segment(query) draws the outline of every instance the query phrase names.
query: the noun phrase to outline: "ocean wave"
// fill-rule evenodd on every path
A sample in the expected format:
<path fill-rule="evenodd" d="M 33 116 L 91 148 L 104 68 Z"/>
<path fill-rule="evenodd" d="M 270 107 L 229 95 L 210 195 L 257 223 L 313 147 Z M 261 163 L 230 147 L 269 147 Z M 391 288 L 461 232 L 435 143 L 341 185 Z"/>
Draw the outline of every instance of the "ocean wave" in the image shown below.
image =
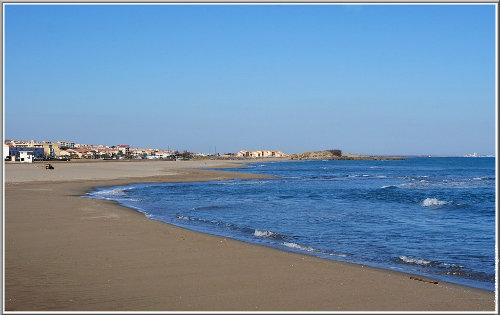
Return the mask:
<path fill-rule="evenodd" d="M 464 266 L 455 264 L 442 263 L 442 266 L 445 268 L 465 268 Z"/>
<path fill-rule="evenodd" d="M 475 272 L 461 265 L 428 260 L 419 258 L 415 258 L 406 256 L 402 256 L 394 260 L 400 263 L 417 266 L 421 268 L 425 268 L 425 273 L 430 274 L 435 274 L 453 276 L 472 279 L 489 282 L 494 282 L 494 274 L 487 274 L 483 272 Z"/>
<path fill-rule="evenodd" d="M 242 183 L 236 182 L 215 182 L 217 183 L 212 183 L 211 185 L 220 186 L 233 185 L 237 185 Z"/>
<path fill-rule="evenodd" d="M 349 178 L 359 178 L 357 177 L 366 178 L 386 178 L 390 177 L 390 176 L 378 174 L 347 174 L 343 176 Z"/>
<path fill-rule="evenodd" d="M 322 255 L 326 255 L 331 256 L 343 258 L 347 257 L 347 254 L 336 252 L 320 250 L 312 247 L 306 246 L 291 242 L 282 242 L 284 243 L 280 243 L 280 244 L 289 248 L 295 249 L 303 251 L 310 252 Z"/>
<path fill-rule="evenodd" d="M 381 187 L 381 189 L 394 188 L 404 188 L 414 186 L 416 185 L 413 183 L 402 183 L 404 184 L 392 185 L 385 185 Z"/>
<path fill-rule="evenodd" d="M 246 181 L 241 184 L 250 185 L 257 185 L 268 184 L 272 182 L 268 180 L 266 181 L 264 181 L 260 180 L 261 181 Z"/>
<path fill-rule="evenodd" d="M 311 252 L 318 252 L 314 248 L 300 245 L 295 243 L 288 242 L 284 242 L 281 244 L 287 247 L 301 250 Z"/>
<path fill-rule="evenodd" d="M 401 256 L 400 255 L 399 260 L 406 264 L 415 265 L 428 266 L 433 262 L 428 260 L 418 258 L 414 258 L 406 256 Z"/>
<path fill-rule="evenodd" d="M 476 181 L 485 180 L 494 180 L 497 178 L 493 177 L 476 177 L 471 180 L 478 180 Z"/>
<path fill-rule="evenodd" d="M 397 188 L 397 186 L 395 185 L 385 185 L 380 188 L 382 189 L 393 188 Z"/>
<path fill-rule="evenodd" d="M 345 254 L 341 254 L 329 253 L 330 256 L 343 257 L 347 257 L 347 255 Z"/>
<path fill-rule="evenodd" d="M 265 238 L 280 239 L 284 238 L 284 236 L 280 234 L 270 231 L 263 231 L 256 229 L 254 231 L 254 236 L 259 237 Z"/>
<path fill-rule="evenodd" d="M 94 191 L 90 193 L 90 195 L 95 196 L 105 197 L 107 196 L 111 197 L 120 196 L 125 196 L 127 190 L 131 190 L 133 188 L 127 187 L 129 188 L 125 188 L 121 187 L 123 188 L 117 188 L 106 190 Z"/>
<path fill-rule="evenodd" d="M 428 189 L 459 188 L 466 188 L 481 187 L 486 186 L 484 187 L 489 187 L 488 181 L 470 180 L 471 179 L 465 180 L 453 180 L 433 181 L 413 179 L 413 181 L 409 183 L 405 183 L 397 185 L 392 185 L 398 188 L 411 189 Z"/>
<path fill-rule="evenodd" d="M 426 199 L 422 201 L 421 206 L 426 207 L 435 206 L 439 206 L 444 205 L 452 203 L 448 201 L 444 201 L 434 198 L 426 198 Z"/>
<path fill-rule="evenodd" d="M 440 270 L 446 270 L 446 272 L 457 272 L 462 269 L 465 269 L 465 267 L 461 265 L 457 264 L 434 261 L 433 261 L 425 259 L 406 256 L 400 256 L 396 261 L 411 265 L 418 265 L 424 267 L 433 267 Z"/>

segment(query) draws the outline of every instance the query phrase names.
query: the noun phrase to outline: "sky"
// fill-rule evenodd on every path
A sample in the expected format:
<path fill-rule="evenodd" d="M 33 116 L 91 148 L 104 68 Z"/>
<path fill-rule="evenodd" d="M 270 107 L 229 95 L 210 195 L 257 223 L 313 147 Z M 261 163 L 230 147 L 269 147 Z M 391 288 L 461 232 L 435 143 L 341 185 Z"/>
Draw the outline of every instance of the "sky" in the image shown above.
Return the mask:
<path fill-rule="evenodd" d="M 333 149 L 339 149 L 346 153 L 391 155 L 436 155 L 495 154 L 495 5 L 18 5 L 6 4 L 4 8 L 4 139 L 71 141 L 79 143 L 185 150 L 204 153 L 223 153 L 244 150 L 280 150 L 287 153 Z"/>

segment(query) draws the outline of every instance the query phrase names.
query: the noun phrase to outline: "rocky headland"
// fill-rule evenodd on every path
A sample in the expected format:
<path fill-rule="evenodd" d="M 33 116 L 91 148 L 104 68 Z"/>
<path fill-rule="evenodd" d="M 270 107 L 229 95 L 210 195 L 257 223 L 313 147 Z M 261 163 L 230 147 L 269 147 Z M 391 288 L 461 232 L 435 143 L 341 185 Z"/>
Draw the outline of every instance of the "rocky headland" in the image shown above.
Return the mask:
<path fill-rule="evenodd" d="M 339 150 L 326 150 L 322 151 L 313 151 L 305 152 L 298 154 L 291 154 L 290 157 L 291 160 L 403 160 L 403 157 L 391 156 L 364 155 L 345 153 L 343 153 Z"/>

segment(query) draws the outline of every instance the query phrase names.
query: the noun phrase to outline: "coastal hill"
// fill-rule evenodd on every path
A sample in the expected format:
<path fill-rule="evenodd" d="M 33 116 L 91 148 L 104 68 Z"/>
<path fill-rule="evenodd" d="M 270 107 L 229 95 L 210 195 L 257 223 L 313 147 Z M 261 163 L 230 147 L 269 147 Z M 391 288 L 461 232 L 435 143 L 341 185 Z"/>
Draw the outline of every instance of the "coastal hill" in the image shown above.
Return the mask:
<path fill-rule="evenodd" d="M 341 150 L 325 150 L 323 151 L 311 151 L 305 152 L 298 154 L 294 154 L 290 155 L 290 159 L 295 160 L 401 160 L 404 159 L 400 157 L 386 156 L 382 156 L 362 155 L 358 154 L 342 153 Z"/>

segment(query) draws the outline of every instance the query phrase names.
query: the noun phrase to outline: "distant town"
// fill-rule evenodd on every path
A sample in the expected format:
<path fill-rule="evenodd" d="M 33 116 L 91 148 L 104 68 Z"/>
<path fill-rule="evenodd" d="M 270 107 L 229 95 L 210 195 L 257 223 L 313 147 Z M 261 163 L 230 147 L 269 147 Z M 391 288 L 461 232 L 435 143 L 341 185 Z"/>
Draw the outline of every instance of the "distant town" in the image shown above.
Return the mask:
<path fill-rule="evenodd" d="M 453 157 L 451 156 L 433 156 L 429 155 L 395 156 L 365 155 L 345 153 L 337 149 L 333 150 L 313 151 L 294 154 L 286 154 L 277 150 L 244 150 L 234 153 L 216 153 L 212 154 L 191 152 L 183 150 L 132 147 L 126 144 L 119 144 L 111 146 L 103 145 L 82 144 L 69 141 L 43 141 L 39 142 L 34 140 L 5 140 L 3 151 L 4 161 L 27 163 L 39 161 L 69 161 L 73 159 L 80 160 L 93 160 L 97 159 L 106 160 L 179 160 L 202 159 L 244 159 L 267 158 L 283 158 L 295 160 L 384 160 L 403 159 L 409 157 Z M 480 155 L 475 152 L 460 157 L 494 157 L 494 155 Z"/>
<path fill-rule="evenodd" d="M 197 158 L 218 158 L 222 159 L 239 158 L 282 158 L 289 157 L 289 155 L 277 150 L 263 150 L 253 151 L 243 150 L 236 153 L 213 154 L 199 153 L 169 149 L 145 148 L 138 148 L 125 144 L 120 144 L 111 146 L 84 144 L 67 141 L 60 141 L 56 142 L 48 141 L 42 141 L 40 142 L 33 140 L 26 141 L 22 140 L 4 140 L 3 156 L 5 161 L 15 161 L 27 163 L 38 161 L 68 161 L 72 159 L 94 159 L 113 160 L 136 159 L 154 159 L 177 160 L 185 160 Z"/>

